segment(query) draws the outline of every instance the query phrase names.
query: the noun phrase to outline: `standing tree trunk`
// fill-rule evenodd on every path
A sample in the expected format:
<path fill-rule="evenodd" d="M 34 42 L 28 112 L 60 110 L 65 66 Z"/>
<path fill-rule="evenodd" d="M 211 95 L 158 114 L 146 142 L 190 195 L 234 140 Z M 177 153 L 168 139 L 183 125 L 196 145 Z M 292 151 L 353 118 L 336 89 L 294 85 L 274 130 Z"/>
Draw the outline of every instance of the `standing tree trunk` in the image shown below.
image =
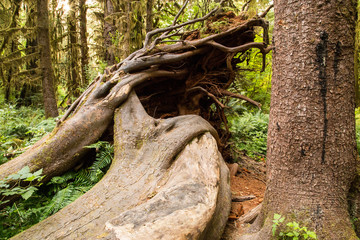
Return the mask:
<path fill-rule="evenodd" d="M 87 22 L 86 13 L 87 11 L 86 0 L 79 0 L 79 4 L 80 30 L 80 37 L 81 49 L 80 47 L 81 55 L 81 73 L 82 85 L 87 85 L 88 81 L 86 73 L 86 69 L 88 66 L 88 53 L 87 32 Z"/>
<path fill-rule="evenodd" d="M 263 227 L 256 235 L 244 239 L 270 239 L 274 213 L 285 216 L 285 222 L 295 221 L 315 231 L 320 239 L 357 239 L 349 218 L 347 199 L 350 185 L 355 176 L 356 158 L 354 107 L 354 36 L 356 13 L 356 1 L 351 0 L 341 1 L 314 1 L 310 0 L 296 1 L 290 4 L 283 0 L 275 0 L 275 25 L 274 32 L 275 48 L 273 62 L 272 94 L 268 138 L 267 173 L 267 185 L 262 212 L 255 225 Z M 285 224 L 277 230 L 276 234 L 285 229 Z"/>
<path fill-rule="evenodd" d="M 146 5 L 146 33 L 150 32 L 153 28 L 153 0 L 147 0 Z"/>
<path fill-rule="evenodd" d="M 48 4 L 48 0 L 37 0 L 37 7 L 38 15 L 37 19 L 38 23 L 38 28 L 37 33 L 40 55 L 40 66 L 42 78 L 43 99 L 45 112 L 45 117 L 54 117 L 58 116 L 57 104 L 56 103 L 54 84 L 54 74 L 51 62 L 50 40 L 49 35 L 49 27 Z"/>
<path fill-rule="evenodd" d="M 77 40 L 76 13 L 76 9 L 75 2 L 70 0 L 69 0 L 70 10 L 68 17 L 68 21 L 69 41 L 69 47 L 70 45 L 68 60 L 69 58 L 69 77 L 68 90 L 71 94 L 73 96 L 77 97 L 81 94 L 79 89 L 80 85 L 80 81 L 78 73 L 78 45 Z"/>
<path fill-rule="evenodd" d="M 115 37 L 116 33 L 115 30 L 116 30 L 114 18 L 109 16 L 114 13 L 114 8 L 113 4 L 111 0 L 107 0 L 105 1 L 104 12 L 104 31 L 103 35 L 104 39 L 104 50 L 105 54 L 104 58 L 108 65 L 112 65 L 116 63 L 115 59 L 114 48 L 112 41 L 112 37 Z"/>

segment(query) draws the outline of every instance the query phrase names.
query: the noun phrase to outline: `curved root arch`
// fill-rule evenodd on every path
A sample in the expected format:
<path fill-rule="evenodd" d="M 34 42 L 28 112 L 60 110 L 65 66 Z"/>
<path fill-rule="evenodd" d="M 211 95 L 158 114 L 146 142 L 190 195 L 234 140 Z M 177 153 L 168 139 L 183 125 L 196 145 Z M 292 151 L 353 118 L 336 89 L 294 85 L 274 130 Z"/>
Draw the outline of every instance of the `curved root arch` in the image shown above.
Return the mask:
<path fill-rule="evenodd" d="M 219 239 L 225 226 L 230 208 L 230 195 L 228 171 L 217 148 L 216 133 L 209 123 L 197 116 L 185 116 L 162 120 L 154 119 L 147 114 L 135 94 L 131 94 L 128 99 L 117 111 L 115 115 L 115 158 L 108 172 L 100 182 L 84 195 L 68 206 L 49 218 L 13 238 L 14 239 L 154 239 Z"/>

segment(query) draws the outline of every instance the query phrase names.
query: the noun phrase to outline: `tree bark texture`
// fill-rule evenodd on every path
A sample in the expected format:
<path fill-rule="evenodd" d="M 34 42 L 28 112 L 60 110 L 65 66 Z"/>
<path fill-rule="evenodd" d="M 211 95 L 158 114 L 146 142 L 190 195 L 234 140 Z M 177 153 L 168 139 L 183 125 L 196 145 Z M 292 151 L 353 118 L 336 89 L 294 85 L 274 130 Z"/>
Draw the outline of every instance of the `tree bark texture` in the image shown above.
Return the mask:
<path fill-rule="evenodd" d="M 54 83 L 54 72 L 52 66 L 50 44 L 49 27 L 48 4 L 48 0 L 37 0 L 37 9 L 38 13 L 37 17 L 38 25 L 37 33 L 40 55 L 40 67 L 42 79 L 42 86 L 43 98 L 45 113 L 45 117 L 54 117 L 58 116 L 58 113 L 56 101 Z"/>
<path fill-rule="evenodd" d="M 115 155 L 112 165 L 104 178 L 88 192 L 73 203 L 56 214 L 11 239 L 137 239 L 219 239 L 225 226 L 230 209 L 231 196 L 230 191 L 228 170 L 217 149 L 216 132 L 207 121 L 198 116 L 192 115 L 184 116 L 168 119 L 154 119 L 147 114 L 134 92 L 123 105 L 115 113 Z"/>
<path fill-rule="evenodd" d="M 82 81 L 81 82 L 82 86 L 88 84 L 88 80 L 86 70 L 89 66 L 88 65 L 88 53 L 89 47 L 88 49 L 87 34 L 87 11 L 86 0 L 79 0 L 79 18 L 80 24 L 79 29 L 80 27 L 80 41 L 81 45 L 80 49 L 81 55 L 81 77 Z"/>
<path fill-rule="evenodd" d="M 103 33 L 104 41 L 104 54 L 105 54 L 104 58 L 108 65 L 112 65 L 116 63 L 115 58 L 114 49 L 112 42 L 112 36 L 116 36 L 116 32 L 115 21 L 112 16 L 109 18 L 110 15 L 114 13 L 114 8 L 113 4 L 111 0 L 107 0 L 105 1 L 104 10 L 104 35 Z"/>
<path fill-rule="evenodd" d="M 272 93 L 268 139 L 267 166 L 267 186 L 261 216 L 256 220 L 262 229 L 256 235 L 243 239 L 270 239 L 273 216 L 277 213 L 286 217 L 285 222 L 295 221 L 315 231 L 320 239 L 357 239 L 349 218 L 347 199 L 348 192 L 355 175 L 357 154 L 355 140 L 354 101 L 354 46 L 356 10 L 356 0 L 338 1 L 295 1 L 275 0 L 274 4 L 275 8 L 275 23 L 274 34 L 275 48 L 273 59 Z"/>
<path fill-rule="evenodd" d="M 76 25 L 77 21 L 76 16 L 76 10 L 75 1 L 71 0 L 69 0 L 68 3 L 70 7 L 70 9 L 67 20 L 68 26 L 68 44 L 70 47 L 68 53 L 69 64 L 68 66 L 69 70 L 68 75 L 69 80 L 68 83 L 68 90 L 72 96 L 77 97 L 80 95 L 79 86 L 80 88 L 80 81 L 78 61 L 79 57 L 78 46 L 77 27 Z"/>

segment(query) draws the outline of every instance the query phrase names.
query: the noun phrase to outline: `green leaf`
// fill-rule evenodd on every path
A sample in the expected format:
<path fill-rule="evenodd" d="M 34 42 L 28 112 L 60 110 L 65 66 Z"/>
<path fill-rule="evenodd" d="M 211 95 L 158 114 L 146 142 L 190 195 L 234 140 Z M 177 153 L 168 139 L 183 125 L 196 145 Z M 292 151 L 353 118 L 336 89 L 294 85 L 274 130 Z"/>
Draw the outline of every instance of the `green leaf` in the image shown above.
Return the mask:
<path fill-rule="evenodd" d="M 41 169 L 33 173 L 34 176 L 40 176 L 42 174 L 43 170 L 44 169 Z"/>
<path fill-rule="evenodd" d="M 280 214 L 276 214 L 275 212 L 274 217 L 274 219 L 277 220 L 281 218 L 281 215 Z"/>
<path fill-rule="evenodd" d="M 282 217 L 279 221 L 281 224 L 285 219 L 285 217 Z"/>
<path fill-rule="evenodd" d="M 31 197 L 33 193 L 37 190 L 35 187 L 31 187 L 33 188 L 29 188 L 25 193 L 21 194 L 21 197 L 25 200 L 26 200 Z"/>
<path fill-rule="evenodd" d="M 315 232 L 313 232 L 309 231 L 308 234 L 310 238 L 317 239 L 317 236 Z"/>
<path fill-rule="evenodd" d="M 18 173 L 18 174 L 22 175 L 30 173 L 30 168 L 27 166 L 23 167 Z"/>

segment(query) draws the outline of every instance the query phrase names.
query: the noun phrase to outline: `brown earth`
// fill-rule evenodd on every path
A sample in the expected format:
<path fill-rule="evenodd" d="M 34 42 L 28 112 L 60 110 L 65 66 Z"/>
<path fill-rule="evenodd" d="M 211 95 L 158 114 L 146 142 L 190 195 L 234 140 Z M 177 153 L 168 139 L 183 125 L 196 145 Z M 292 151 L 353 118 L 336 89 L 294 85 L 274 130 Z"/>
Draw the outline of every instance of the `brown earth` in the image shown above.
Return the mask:
<path fill-rule="evenodd" d="M 248 158 L 240 162 L 235 175 L 234 176 L 235 171 L 230 169 L 235 167 L 228 164 L 230 171 L 232 174 L 230 181 L 232 194 L 234 198 L 234 196 L 241 196 L 241 197 L 254 195 L 256 198 L 242 202 L 233 202 L 229 220 L 222 238 L 222 240 L 233 240 L 241 234 L 243 230 L 244 226 L 238 220 L 242 215 L 248 213 L 252 209 L 262 203 L 266 186 L 265 181 L 265 162 L 258 162 Z"/>

